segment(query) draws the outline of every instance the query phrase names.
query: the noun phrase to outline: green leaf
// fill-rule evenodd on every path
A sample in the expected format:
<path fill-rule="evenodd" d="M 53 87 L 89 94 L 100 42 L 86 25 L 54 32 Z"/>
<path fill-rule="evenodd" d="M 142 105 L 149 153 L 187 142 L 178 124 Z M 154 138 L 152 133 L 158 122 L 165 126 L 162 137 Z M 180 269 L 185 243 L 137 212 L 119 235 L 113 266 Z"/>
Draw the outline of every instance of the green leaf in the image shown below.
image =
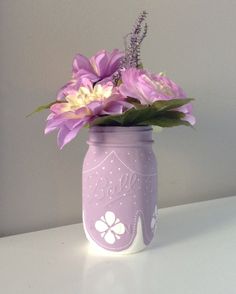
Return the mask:
<path fill-rule="evenodd" d="M 190 126 L 190 123 L 186 121 L 182 120 L 185 116 L 185 114 L 181 112 L 177 111 L 168 111 L 163 114 L 160 115 L 160 114 L 153 118 L 146 120 L 145 123 L 151 125 L 155 125 L 161 127 L 170 127 L 182 125 Z"/>
<path fill-rule="evenodd" d="M 142 105 L 138 99 L 131 97 L 127 97 L 125 101 L 129 103 L 134 105 L 136 109 L 146 108 L 148 106 L 146 105 Z"/>
<path fill-rule="evenodd" d="M 190 102 L 195 99 L 191 98 L 185 98 L 183 99 L 179 99 L 163 100 L 157 101 L 152 104 L 152 107 L 154 107 L 159 111 L 165 111 L 177 108 L 189 103 Z"/>
<path fill-rule="evenodd" d="M 122 121 L 123 125 L 126 126 L 142 124 L 143 121 L 147 120 L 147 118 L 151 118 L 152 117 L 156 114 L 156 110 L 153 109 L 149 106 L 144 108 L 138 109 L 133 108 L 128 111 L 124 113 Z"/>
<path fill-rule="evenodd" d="M 160 118 L 149 120 L 145 122 L 146 124 L 151 125 L 162 127 L 171 127 L 183 125 L 187 126 L 191 126 L 189 122 L 180 119 L 176 119 L 165 117 L 160 117 Z"/>
<path fill-rule="evenodd" d="M 158 101 L 150 105 L 146 105 L 144 106 L 136 102 L 136 99 L 129 97 L 128 100 L 130 103 L 134 103 L 138 104 L 138 107 L 129 110 L 121 115 L 107 116 L 100 117 L 93 121 L 92 125 L 111 126 L 124 126 L 147 125 L 155 125 L 163 127 L 169 127 L 179 125 L 191 125 L 187 122 L 181 119 L 185 118 L 185 114 L 177 110 L 173 110 L 192 101 L 194 99 L 174 99 L 167 101 Z"/>
<path fill-rule="evenodd" d="M 92 125 L 111 126 L 131 126 L 143 124 L 150 124 L 146 122 L 152 120 L 154 120 L 158 117 L 162 117 L 166 115 L 168 117 L 178 118 L 182 117 L 183 114 L 179 112 L 169 111 L 170 113 L 165 112 L 165 114 L 163 113 L 159 113 L 156 109 L 149 106 L 141 109 L 137 109 L 133 108 L 124 113 L 120 115 L 110 116 L 106 116 L 100 117 L 93 121 Z"/>
<path fill-rule="evenodd" d="M 38 107 L 32 112 L 25 117 L 27 118 L 34 114 L 50 108 L 53 104 L 59 103 L 63 103 L 66 101 L 55 101 L 44 105 L 42 105 Z"/>
<path fill-rule="evenodd" d="M 91 125 L 94 126 L 92 125 L 109 126 L 121 126 L 122 124 L 121 119 L 122 121 L 122 115 L 116 115 L 114 116 L 103 116 L 99 117 L 92 122 Z"/>

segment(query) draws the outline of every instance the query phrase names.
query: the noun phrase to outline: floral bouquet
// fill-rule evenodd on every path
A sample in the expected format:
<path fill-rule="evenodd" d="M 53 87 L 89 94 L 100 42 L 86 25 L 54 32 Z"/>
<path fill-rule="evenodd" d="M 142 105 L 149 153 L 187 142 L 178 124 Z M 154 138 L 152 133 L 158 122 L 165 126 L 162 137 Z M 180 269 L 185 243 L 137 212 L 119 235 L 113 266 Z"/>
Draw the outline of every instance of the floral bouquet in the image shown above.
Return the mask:
<path fill-rule="evenodd" d="M 181 125 L 191 126 L 195 124 L 195 119 L 192 113 L 191 99 L 187 97 L 183 90 L 163 73 L 155 74 L 143 68 L 143 65 L 140 59 L 140 49 L 143 41 L 147 34 L 147 23 L 145 23 L 147 14 L 144 10 L 138 18 L 132 30 L 125 38 L 125 48 L 123 52 L 115 48 L 111 53 L 105 50 L 101 50 L 89 59 L 81 54 L 77 54 L 73 60 L 72 77 L 67 84 L 60 89 L 58 94 L 56 100 L 46 105 L 41 106 L 33 112 L 37 112 L 49 108 L 50 112 L 45 130 L 46 134 L 58 129 L 58 145 L 60 149 L 76 137 L 82 127 L 101 126 L 119 126 L 123 127 L 152 125 L 162 127 L 169 127 Z"/>
<path fill-rule="evenodd" d="M 144 10 L 140 15 L 132 30 L 125 38 L 125 48 L 123 52 L 115 48 L 111 53 L 104 50 L 100 51 L 89 59 L 81 54 L 76 55 L 73 62 L 72 78 L 66 85 L 61 88 L 55 101 L 37 108 L 35 112 L 49 108 L 50 112 L 45 130 L 46 134 L 58 129 L 58 143 L 60 150 L 75 137 L 83 127 L 90 127 L 88 143 L 89 147 L 84 159 L 82 174 L 83 219 L 83 224 L 87 239 L 96 247 L 117 254 L 124 254 L 137 252 L 144 249 L 151 241 L 155 235 L 157 224 L 157 169 L 156 158 L 152 148 L 152 126 L 167 127 L 182 125 L 191 126 L 195 124 L 195 119 L 192 113 L 191 101 L 180 87 L 162 73 L 154 74 L 144 69 L 140 57 L 140 47 L 147 34 L 147 25 L 145 21 L 147 14 Z"/>

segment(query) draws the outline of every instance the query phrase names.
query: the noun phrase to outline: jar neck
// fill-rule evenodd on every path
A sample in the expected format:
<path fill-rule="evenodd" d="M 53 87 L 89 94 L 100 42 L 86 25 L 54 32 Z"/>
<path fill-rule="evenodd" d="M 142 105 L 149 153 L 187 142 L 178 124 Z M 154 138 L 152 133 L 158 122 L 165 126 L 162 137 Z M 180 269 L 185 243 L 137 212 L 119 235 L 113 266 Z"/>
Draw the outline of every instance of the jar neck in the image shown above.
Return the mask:
<path fill-rule="evenodd" d="M 124 146 L 136 146 L 140 145 L 149 144 L 149 145 L 153 143 L 152 134 L 152 127 L 148 126 L 137 126 L 127 127 L 107 126 L 95 126 L 90 128 L 89 133 L 89 140 L 86 142 L 90 145 L 106 145 L 111 146 L 109 145 Z"/>

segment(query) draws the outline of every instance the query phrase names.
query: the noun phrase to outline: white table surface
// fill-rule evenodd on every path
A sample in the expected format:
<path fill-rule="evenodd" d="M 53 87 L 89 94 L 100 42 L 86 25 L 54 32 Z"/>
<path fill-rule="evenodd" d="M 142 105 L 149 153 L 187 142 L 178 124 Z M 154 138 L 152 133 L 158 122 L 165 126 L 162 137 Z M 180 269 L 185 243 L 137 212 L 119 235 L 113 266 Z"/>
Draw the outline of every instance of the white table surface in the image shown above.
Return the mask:
<path fill-rule="evenodd" d="M 173 207 L 159 210 L 159 218 L 158 237 L 153 242 L 149 249 L 140 253 L 126 256 L 113 257 L 109 256 L 99 256 L 92 252 L 85 238 L 81 223 L 67 226 L 36 232 L 1 238 L 0 243 L 0 294 L 7 294 L 66 294 L 121 293 L 137 294 L 141 293 L 150 294 L 231 294 L 236 294 L 236 197 L 229 197 L 220 199 Z"/>

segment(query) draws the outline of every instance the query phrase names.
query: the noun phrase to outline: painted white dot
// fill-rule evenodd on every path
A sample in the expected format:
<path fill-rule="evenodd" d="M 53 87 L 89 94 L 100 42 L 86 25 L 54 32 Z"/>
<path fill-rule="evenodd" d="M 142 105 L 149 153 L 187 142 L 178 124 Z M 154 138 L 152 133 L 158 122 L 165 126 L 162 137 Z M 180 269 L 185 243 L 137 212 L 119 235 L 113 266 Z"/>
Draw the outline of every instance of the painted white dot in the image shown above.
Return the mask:
<path fill-rule="evenodd" d="M 120 202 L 120 206 L 121 205 L 124 203 Z"/>
<path fill-rule="evenodd" d="M 128 188 L 127 184 L 126 186 L 125 184 L 125 188 Z"/>
<path fill-rule="evenodd" d="M 109 161 L 112 163 L 115 161 L 113 160 Z"/>
<path fill-rule="evenodd" d="M 95 194 L 95 198 L 96 197 L 99 195 Z"/>
<path fill-rule="evenodd" d="M 100 176 L 100 180 L 103 180 L 102 176 L 101 178 Z"/>
<path fill-rule="evenodd" d="M 109 174 L 112 174 L 114 172 L 110 171 Z"/>
<path fill-rule="evenodd" d="M 102 169 L 105 170 L 105 166 L 103 166 Z"/>
<path fill-rule="evenodd" d="M 135 162 L 137 162 L 136 158 L 134 161 Z"/>
<path fill-rule="evenodd" d="M 130 155 L 130 152 L 126 153 L 129 155 Z"/>
<path fill-rule="evenodd" d="M 111 195 L 109 198 L 110 199 L 112 199 Z"/>
<path fill-rule="evenodd" d="M 112 184 L 112 181 L 109 181 L 110 184 Z"/>
<path fill-rule="evenodd" d="M 105 150 L 105 154 L 108 154 L 107 150 L 106 152 Z"/>
<path fill-rule="evenodd" d="M 123 196 L 126 196 L 126 193 L 124 193 Z"/>
<path fill-rule="evenodd" d="M 95 203 L 96 206 L 98 206 L 98 203 Z"/>
<path fill-rule="evenodd" d="M 94 163 L 95 162 L 98 160 L 94 159 Z"/>
<path fill-rule="evenodd" d="M 119 172 L 121 169 L 119 166 L 118 168 Z"/>
<path fill-rule="evenodd" d="M 98 171 L 96 171 L 95 173 L 97 176 L 98 172 Z"/>

